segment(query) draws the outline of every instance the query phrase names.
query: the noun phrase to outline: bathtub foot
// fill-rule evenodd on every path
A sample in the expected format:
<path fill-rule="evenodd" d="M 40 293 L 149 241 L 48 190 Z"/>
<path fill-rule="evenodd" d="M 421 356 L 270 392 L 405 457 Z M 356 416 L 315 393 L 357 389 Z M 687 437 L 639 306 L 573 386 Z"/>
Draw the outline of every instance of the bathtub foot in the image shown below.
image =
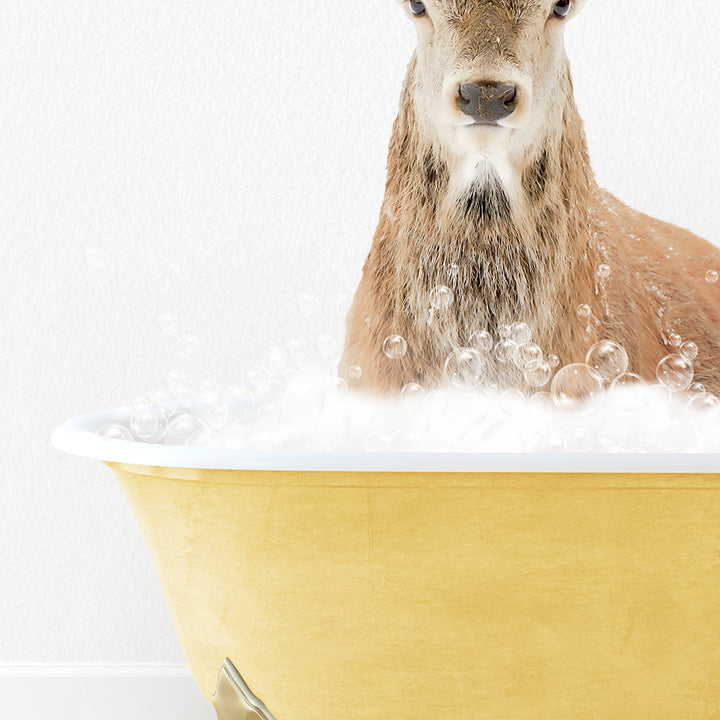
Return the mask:
<path fill-rule="evenodd" d="M 251 691 L 231 661 L 227 658 L 219 673 L 215 692 L 213 696 L 213 703 L 219 720 L 275 720 L 262 702 Z"/>

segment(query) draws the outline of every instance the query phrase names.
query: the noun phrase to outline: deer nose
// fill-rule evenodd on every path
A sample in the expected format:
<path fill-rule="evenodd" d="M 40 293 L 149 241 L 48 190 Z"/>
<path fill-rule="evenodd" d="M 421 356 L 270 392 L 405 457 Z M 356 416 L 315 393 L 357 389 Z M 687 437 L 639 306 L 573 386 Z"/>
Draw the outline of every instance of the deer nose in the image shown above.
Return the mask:
<path fill-rule="evenodd" d="M 511 115 L 515 110 L 518 104 L 518 90 L 516 86 L 508 84 L 487 83 L 465 83 L 460 85 L 458 89 L 457 100 L 459 108 L 462 112 L 472 118 L 479 123 L 494 123 Z"/>

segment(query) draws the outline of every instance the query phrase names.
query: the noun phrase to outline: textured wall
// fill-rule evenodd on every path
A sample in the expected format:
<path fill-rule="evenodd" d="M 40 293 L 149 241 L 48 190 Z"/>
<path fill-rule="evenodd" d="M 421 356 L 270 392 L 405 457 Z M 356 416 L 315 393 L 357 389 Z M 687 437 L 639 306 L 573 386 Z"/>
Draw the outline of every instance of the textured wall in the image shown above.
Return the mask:
<path fill-rule="evenodd" d="M 153 384 L 176 362 L 172 342 L 159 331 L 158 316 L 177 312 L 184 330 L 201 336 L 204 350 L 194 362 L 226 373 L 247 365 L 261 348 L 292 331 L 299 293 L 312 289 L 328 304 L 337 292 L 352 292 L 374 228 L 384 183 L 385 150 L 414 33 L 391 0 L 347 3 L 330 0 L 296 3 L 231 0 L 7 0 L 0 4 L 0 403 L 0 661 L 171 661 L 183 659 L 139 532 L 111 473 L 96 462 L 61 455 L 49 447 L 50 430 L 64 419 L 102 407 L 124 404 Z M 717 241 L 719 62 L 720 8 L 687 6 L 668 0 L 629 4 L 621 0 L 593 0 L 567 31 L 578 101 L 586 121 L 593 163 L 602 183 L 635 206 Z"/>

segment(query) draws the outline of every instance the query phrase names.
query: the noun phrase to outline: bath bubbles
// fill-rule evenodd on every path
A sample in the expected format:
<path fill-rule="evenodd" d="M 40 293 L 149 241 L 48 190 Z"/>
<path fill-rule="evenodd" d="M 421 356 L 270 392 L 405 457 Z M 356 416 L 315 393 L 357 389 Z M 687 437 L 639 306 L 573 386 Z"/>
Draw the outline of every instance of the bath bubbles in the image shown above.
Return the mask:
<path fill-rule="evenodd" d="M 692 362 L 697 358 L 699 350 L 697 345 L 693 342 L 687 341 L 682 344 L 680 348 L 680 354 L 684 356 L 687 359 Z"/>
<path fill-rule="evenodd" d="M 177 339 L 176 347 L 178 354 L 185 359 L 192 359 L 198 354 L 200 347 L 200 340 L 195 334 L 183 334 Z"/>
<path fill-rule="evenodd" d="M 657 378 L 664 387 L 671 392 L 680 392 L 688 388 L 693 381 L 694 373 L 693 363 L 684 356 L 680 354 L 671 354 L 660 361 L 657 367 Z"/>
<path fill-rule="evenodd" d="M 318 419 L 323 411 L 325 404 L 325 397 L 317 378 L 311 378 L 299 377 L 290 383 L 285 394 L 283 402 L 284 410 L 291 421 L 298 423 L 310 422 Z"/>
<path fill-rule="evenodd" d="M 597 274 L 600 279 L 605 280 L 609 278 L 612 273 L 612 270 L 610 266 L 606 264 L 602 264 L 598 266 Z"/>
<path fill-rule="evenodd" d="M 251 415 L 255 404 L 255 398 L 253 393 L 249 387 L 235 384 L 228 387 L 224 390 L 221 397 L 221 401 L 230 411 L 233 416 L 241 420 L 246 419 Z"/>
<path fill-rule="evenodd" d="M 433 289 L 430 294 L 430 305 L 433 310 L 438 311 L 443 311 L 448 309 L 454 302 L 454 293 L 450 288 L 444 285 L 440 285 Z"/>
<path fill-rule="evenodd" d="M 541 362 L 536 367 L 524 370 L 524 380 L 531 386 L 536 388 L 545 387 L 552 377 L 552 369 L 547 362 Z"/>
<path fill-rule="evenodd" d="M 490 333 L 484 330 L 473 333 L 469 340 L 469 346 L 485 356 L 492 351 L 494 343 L 493 338 Z"/>
<path fill-rule="evenodd" d="M 364 442 L 363 447 L 365 452 L 375 452 L 379 453 L 384 452 L 391 452 L 394 448 L 394 441 L 392 436 L 385 432 L 378 431 L 368 435 Z"/>
<path fill-rule="evenodd" d="M 225 446 L 221 437 L 205 429 L 202 428 L 194 431 L 187 439 L 185 445 L 188 447 L 210 449 L 221 449 Z"/>
<path fill-rule="evenodd" d="M 458 348 L 451 353 L 446 360 L 445 365 L 445 376 L 450 384 L 457 388 L 472 388 L 478 386 L 485 374 L 486 369 L 484 360 L 479 352 L 471 348 Z"/>
<path fill-rule="evenodd" d="M 301 316 L 306 320 L 315 320 L 320 313 L 320 303 L 317 297 L 308 293 L 302 293 L 298 299 L 298 305 Z"/>
<path fill-rule="evenodd" d="M 272 373 L 278 373 L 285 368 L 289 360 L 289 355 L 285 348 L 278 345 L 274 345 L 267 349 L 263 357 L 263 365 Z"/>
<path fill-rule="evenodd" d="M 158 322 L 163 333 L 169 336 L 175 335 L 180 330 L 180 321 L 177 315 L 170 313 L 164 313 L 159 316 Z"/>
<path fill-rule="evenodd" d="M 583 303 L 578 306 L 576 311 L 578 316 L 582 318 L 589 318 L 592 314 L 592 308 L 587 304 Z"/>
<path fill-rule="evenodd" d="M 149 408 L 137 410 L 132 416 L 130 423 L 130 428 L 134 436 L 140 440 L 147 442 L 157 442 L 162 438 L 165 431 L 164 420 L 159 413 Z"/>
<path fill-rule="evenodd" d="M 534 343 L 528 342 L 516 348 L 513 355 L 513 359 L 518 369 L 531 371 L 536 369 L 543 363 L 543 353 L 540 347 Z"/>
<path fill-rule="evenodd" d="M 97 434 L 109 439 L 129 441 L 133 441 L 133 434 L 129 428 L 124 425 L 117 423 L 106 423 L 97 430 Z"/>
<path fill-rule="evenodd" d="M 316 348 L 320 357 L 326 359 L 333 357 L 339 350 L 338 344 L 335 338 L 328 334 L 320 334 L 316 340 Z"/>
<path fill-rule="evenodd" d="M 626 372 L 611 383 L 611 388 L 619 390 L 630 388 L 638 388 L 646 386 L 645 380 L 637 374 Z"/>
<path fill-rule="evenodd" d="M 687 390 L 687 395 L 692 399 L 706 394 L 705 386 L 698 382 L 695 382 L 690 385 Z"/>
<path fill-rule="evenodd" d="M 209 430 L 220 433 L 226 430 L 233 420 L 233 415 L 228 405 L 222 404 L 217 404 L 208 411 L 204 418 L 204 423 Z"/>
<path fill-rule="evenodd" d="M 714 270 L 708 270 L 705 275 L 705 279 L 708 283 L 713 284 L 717 283 L 719 278 L 718 272 Z"/>
<path fill-rule="evenodd" d="M 495 346 L 494 354 L 497 361 L 502 364 L 509 364 L 513 359 L 517 346 L 511 339 L 504 339 L 497 343 Z"/>
<path fill-rule="evenodd" d="M 561 362 L 560 357 L 554 354 L 549 354 L 546 359 L 548 364 L 551 369 L 555 370 L 560 366 Z"/>
<path fill-rule="evenodd" d="M 617 343 L 607 340 L 603 340 L 593 345 L 590 349 L 586 357 L 586 363 L 604 382 L 611 383 L 624 374 L 627 370 L 629 361 L 627 353 L 623 347 Z"/>
<path fill-rule="evenodd" d="M 681 336 L 675 332 L 671 332 L 668 337 L 668 342 L 672 348 L 676 348 L 680 347 L 683 341 Z"/>
<path fill-rule="evenodd" d="M 289 355 L 293 362 L 300 364 L 310 358 L 312 354 L 312 350 L 308 342 L 301 338 L 295 338 L 289 342 L 288 347 Z"/>
<path fill-rule="evenodd" d="M 358 365 L 352 365 L 348 370 L 348 376 L 352 382 L 357 382 L 363 376 L 363 372 L 362 368 Z"/>
<path fill-rule="evenodd" d="M 167 427 L 165 438 L 166 443 L 171 444 L 182 444 L 191 434 L 197 428 L 193 416 L 187 412 L 180 412 L 169 417 Z"/>
<path fill-rule="evenodd" d="M 515 322 L 510 327 L 508 338 L 512 340 L 515 344 L 520 346 L 531 342 L 532 336 L 531 328 L 525 322 Z"/>
<path fill-rule="evenodd" d="M 414 383 L 409 383 L 403 387 L 400 395 L 403 406 L 408 409 L 414 409 L 419 407 L 425 396 L 425 392 L 421 385 Z"/>
<path fill-rule="evenodd" d="M 577 411 L 588 410 L 590 401 L 597 399 L 603 390 L 603 381 L 591 368 L 584 364 L 571 364 L 561 369 L 552 381 L 551 392 L 555 406 L 564 411 Z"/>
<path fill-rule="evenodd" d="M 220 386 L 218 382 L 212 378 L 202 378 L 197 384 L 197 398 L 199 402 L 205 405 L 211 405 L 218 402 L 220 395 Z"/>
<path fill-rule="evenodd" d="M 406 355 L 408 348 L 406 340 L 402 337 L 398 335 L 393 335 L 386 338 L 382 346 L 383 353 L 391 360 L 398 360 Z"/>

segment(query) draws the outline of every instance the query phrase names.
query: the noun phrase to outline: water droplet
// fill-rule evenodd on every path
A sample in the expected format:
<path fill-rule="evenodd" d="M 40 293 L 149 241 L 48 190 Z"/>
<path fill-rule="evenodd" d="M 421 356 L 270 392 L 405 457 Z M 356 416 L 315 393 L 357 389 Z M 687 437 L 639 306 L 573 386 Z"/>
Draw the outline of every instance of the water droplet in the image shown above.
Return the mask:
<path fill-rule="evenodd" d="M 110 439 L 118 440 L 133 441 L 133 434 L 128 427 L 118 423 L 108 423 L 97 429 L 97 434 Z"/>
<path fill-rule="evenodd" d="M 177 315 L 170 313 L 161 314 L 158 319 L 161 329 L 166 335 L 171 336 L 177 333 L 180 327 L 180 321 Z"/>
<path fill-rule="evenodd" d="M 470 338 L 468 345 L 482 354 L 488 354 L 492 351 L 493 345 L 493 339 L 489 332 L 484 330 L 474 333 Z"/>
<path fill-rule="evenodd" d="M 586 364 L 605 382 L 611 383 L 624 374 L 627 370 L 629 361 L 627 353 L 623 347 L 619 344 L 608 340 L 603 340 L 593 345 L 590 349 L 586 357 Z"/>
<path fill-rule="evenodd" d="M 459 388 L 469 388 L 476 387 L 482 379 L 485 373 L 485 363 L 478 351 L 470 348 L 458 348 L 449 355 L 445 363 L 445 375 L 450 384 Z"/>
<path fill-rule="evenodd" d="M 540 364 L 530 369 L 525 369 L 524 376 L 526 382 L 533 387 L 543 387 L 549 382 L 552 376 L 552 370 L 550 366 L 547 362 L 540 362 Z"/>
<path fill-rule="evenodd" d="M 530 342 L 532 338 L 532 332 L 530 327 L 524 322 L 515 322 L 510 327 L 510 333 L 508 337 L 515 342 L 516 345 L 523 345 Z"/>
<path fill-rule="evenodd" d="M 430 294 L 430 304 L 433 309 L 441 311 L 446 310 L 451 306 L 454 300 L 454 293 L 449 287 L 443 285 L 433 288 Z"/>
<path fill-rule="evenodd" d="M 551 369 L 555 369 L 559 367 L 561 363 L 560 359 L 557 355 L 551 354 L 547 356 L 547 362 Z"/>
<path fill-rule="evenodd" d="M 551 392 L 556 406 L 565 411 L 575 411 L 587 409 L 586 404 L 600 395 L 603 389 L 602 379 L 590 368 L 584 364 L 571 364 L 563 368 L 556 374 L 551 387 Z"/>
<path fill-rule="evenodd" d="M 592 312 L 590 305 L 586 304 L 580 304 L 577 309 L 577 315 L 583 318 L 588 318 L 591 316 Z"/>
<path fill-rule="evenodd" d="M 682 344 L 682 337 L 678 333 L 672 332 L 668 336 L 668 341 L 671 347 L 676 348 L 680 347 Z"/>
<path fill-rule="evenodd" d="M 385 339 L 382 349 L 385 355 L 392 360 L 397 360 L 406 355 L 408 347 L 405 339 L 398 335 L 392 335 Z"/>
<path fill-rule="evenodd" d="M 362 377 L 363 371 L 361 367 L 357 365 L 354 365 L 349 368 L 348 372 L 348 376 L 350 380 L 356 382 Z"/>
<path fill-rule="evenodd" d="M 202 378 L 197 384 L 197 395 L 199 402 L 200 402 L 206 405 L 212 405 L 218 402 L 220 395 L 220 386 L 213 378 Z"/>
<path fill-rule="evenodd" d="M 598 268 L 597 274 L 600 279 L 605 279 L 609 278 L 612 272 L 611 267 L 606 264 L 601 264 Z"/>
<path fill-rule="evenodd" d="M 718 272 L 714 270 L 710 270 L 706 272 L 705 278 L 707 282 L 712 284 L 717 283 L 719 276 Z"/>
<path fill-rule="evenodd" d="M 695 360 L 698 355 L 698 347 L 694 342 L 688 341 L 683 343 L 680 349 L 680 353 L 686 358 L 691 361 Z"/>
<path fill-rule="evenodd" d="M 672 392 L 679 392 L 687 389 L 693 380 L 694 374 L 693 363 L 681 354 L 671 354 L 660 361 L 657 367 L 657 378 L 662 385 L 668 390 Z"/>

